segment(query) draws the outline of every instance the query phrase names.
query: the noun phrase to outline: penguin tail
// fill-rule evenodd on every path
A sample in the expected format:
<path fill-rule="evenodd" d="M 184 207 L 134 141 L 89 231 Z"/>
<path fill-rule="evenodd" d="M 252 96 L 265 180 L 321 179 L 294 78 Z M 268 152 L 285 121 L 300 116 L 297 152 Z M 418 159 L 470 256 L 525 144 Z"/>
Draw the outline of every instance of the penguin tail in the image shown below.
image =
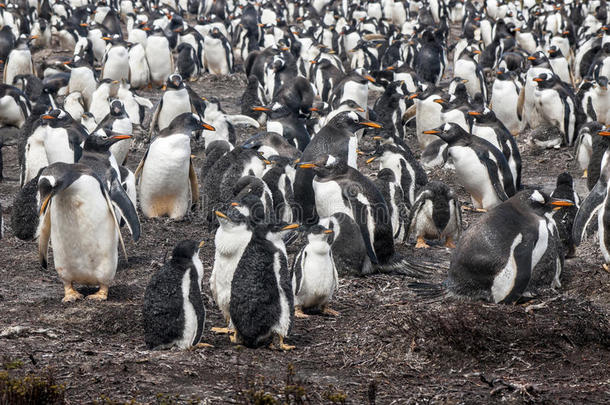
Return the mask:
<path fill-rule="evenodd" d="M 438 266 L 422 262 L 417 263 L 407 258 L 395 255 L 390 261 L 384 264 L 378 264 L 374 267 L 379 273 L 393 274 L 397 274 L 419 279 L 424 278 L 429 278 L 434 273 Z"/>
<path fill-rule="evenodd" d="M 439 301 L 447 297 L 447 290 L 444 284 L 437 284 L 422 282 L 411 282 L 407 286 L 415 293 L 417 297 L 421 298 L 428 302 Z"/>

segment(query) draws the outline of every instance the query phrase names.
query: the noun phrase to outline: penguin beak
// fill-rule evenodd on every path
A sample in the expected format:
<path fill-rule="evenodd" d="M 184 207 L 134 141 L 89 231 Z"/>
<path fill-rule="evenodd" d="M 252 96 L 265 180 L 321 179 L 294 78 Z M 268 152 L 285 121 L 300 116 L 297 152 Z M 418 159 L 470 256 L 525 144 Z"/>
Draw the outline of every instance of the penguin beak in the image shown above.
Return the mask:
<path fill-rule="evenodd" d="M 39 216 L 43 215 L 43 214 L 46 210 L 49 203 L 53 194 L 54 193 L 49 193 L 49 194 L 44 200 L 42 204 L 39 212 Z"/>
<path fill-rule="evenodd" d="M 207 130 L 211 131 L 215 131 L 215 127 L 212 126 L 206 123 L 202 122 L 201 126 Z"/>
<path fill-rule="evenodd" d="M 307 169 L 311 168 L 315 168 L 316 166 L 316 164 L 311 162 L 307 162 L 303 163 L 300 163 L 299 166 L 301 168 Z"/>
<path fill-rule="evenodd" d="M 541 78 L 534 78 L 533 81 L 536 82 L 542 82 L 545 81 Z"/>
<path fill-rule="evenodd" d="M 481 51 L 479 50 L 473 50 L 473 53 L 476 54 L 481 54 Z"/>
<path fill-rule="evenodd" d="M 550 205 L 554 207 L 553 210 L 558 210 L 564 207 L 568 207 L 576 205 L 572 201 L 568 200 L 555 199 L 550 201 L 549 204 Z"/>
<path fill-rule="evenodd" d="M 600 131 L 599 130 L 598 135 L 603 136 L 610 136 L 610 131 Z"/>
<path fill-rule="evenodd" d="M 299 227 L 300 225 L 298 223 L 295 223 L 284 226 L 281 230 L 283 230 L 281 231 L 295 229 Z"/>
<path fill-rule="evenodd" d="M 240 204 L 236 202 L 232 202 L 231 205 L 232 207 L 236 207 L 240 206 Z"/>
<path fill-rule="evenodd" d="M 468 83 L 468 79 L 463 79 L 462 82 L 463 84 Z"/>
<path fill-rule="evenodd" d="M 358 124 L 374 128 L 382 128 L 382 125 L 379 124 L 371 121 L 363 121 L 365 122 L 361 122 Z"/>
<path fill-rule="evenodd" d="M 318 61 L 312 60 L 310 60 L 310 64 L 316 64 L 317 62 Z"/>
<path fill-rule="evenodd" d="M 270 111 L 270 109 L 265 107 L 252 107 L 252 110 L 255 111 Z"/>
<path fill-rule="evenodd" d="M 432 101 L 439 104 L 444 104 L 445 102 L 445 100 L 438 98 L 440 99 L 436 99 Z"/>
<path fill-rule="evenodd" d="M 88 27 L 88 24 L 86 23 L 80 23 L 79 25 L 82 27 Z"/>
<path fill-rule="evenodd" d="M 143 27 L 142 30 L 145 31 L 149 31 L 152 29 L 149 27 Z"/>
<path fill-rule="evenodd" d="M 375 83 L 376 82 L 374 78 L 369 75 L 364 75 L 364 78 L 371 82 L 371 83 Z"/>
<path fill-rule="evenodd" d="M 468 115 L 473 116 L 480 116 L 481 114 L 481 112 L 475 111 L 470 111 L 469 110 Z"/>
<path fill-rule="evenodd" d="M 531 61 L 533 61 L 537 59 L 533 56 L 529 56 L 527 59 Z"/>
<path fill-rule="evenodd" d="M 309 107 L 309 111 L 313 112 L 315 111 L 319 111 L 319 109 L 315 107 L 311 107 L 310 109 Z"/>
<path fill-rule="evenodd" d="M 228 219 L 228 217 L 223 213 L 219 211 L 215 211 L 215 215 L 219 217 L 224 219 Z"/>
<path fill-rule="evenodd" d="M 33 39 L 37 39 L 40 37 L 37 35 L 31 35 L 30 37 L 31 41 Z"/>
<path fill-rule="evenodd" d="M 500 75 L 504 72 L 500 71 L 497 71 L 496 74 L 498 75 Z"/>
<path fill-rule="evenodd" d="M 410 99 L 411 100 L 416 98 L 416 96 L 417 98 L 419 94 L 418 93 L 415 93 L 411 94 L 409 97 L 408 95 L 408 99 Z"/>
<path fill-rule="evenodd" d="M 388 71 L 392 71 L 395 70 L 395 67 L 391 66 L 389 67 L 388 67 L 384 70 Z"/>
<path fill-rule="evenodd" d="M 373 162 L 376 158 L 374 155 L 373 157 L 372 157 L 367 160 L 366 159 L 366 164 L 369 164 Z"/>
<path fill-rule="evenodd" d="M 355 109 L 355 110 L 359 112 L 364 113 L 365 111 L 363 108 L 359 107 Z"/>
<path fill-rule="evenodd" d="M 55 117 L 50 115 L 46 115 L 42 116 L 42 119 L 48 120 L 53 119 L 55 119 Z"/>
<path fill-rule="evenodd" d="M 201 241 L 198 246 L 200 248 L 204 246 L 205 242 L 206 241 Z"/>
<path fill-rule="evenodd" d="M 427 130 L 422 132 L 425 134 L 430 134 L 434 135 L 442 133 L 438 130 Z"/>
<path fill-rule="evenodd" d="M 103 40 L 108 41 L 112 39 L 113 38 L 107 37 L 102 37 Z"/>
<path fill-rule="evenodd" d="M 111 137 L 111 139 L 116 140 L 121 140 L 128 139 L 132 138 L 132 135 L 118 135 Z"/>
<path fill-rule="evenodd" d="M 382 136 L 374 136 L 372 139 L 376 141 L 380 141 L 384 139 L 383 138 Z"/>

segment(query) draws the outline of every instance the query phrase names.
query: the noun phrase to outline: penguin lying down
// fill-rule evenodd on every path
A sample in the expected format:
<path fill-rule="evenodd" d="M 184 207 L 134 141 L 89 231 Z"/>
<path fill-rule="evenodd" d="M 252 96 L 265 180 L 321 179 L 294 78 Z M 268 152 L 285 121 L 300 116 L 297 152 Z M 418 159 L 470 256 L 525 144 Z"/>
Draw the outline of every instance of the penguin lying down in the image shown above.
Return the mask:
<path fill-rule="evenodd" d="M 555 208 L 575 205 L 572 201 L 551 198 L 542 192 L 534 189 L 521 191 L 511 198 L 497 205 L 463 233 L 451 259 L 446 280 L 440 284 L 418 283 L 410 283 L 409 286 L 420 296 L 431 298 L 453 297 L 463 299 L 479 300 L 497 303 L 514 303 L 522 299 L 535 296 L 543 289 L 560 287 L 560 277 L 563 269 L 564 257 L 563 247 L 555 222 L 550 214 Z"/>

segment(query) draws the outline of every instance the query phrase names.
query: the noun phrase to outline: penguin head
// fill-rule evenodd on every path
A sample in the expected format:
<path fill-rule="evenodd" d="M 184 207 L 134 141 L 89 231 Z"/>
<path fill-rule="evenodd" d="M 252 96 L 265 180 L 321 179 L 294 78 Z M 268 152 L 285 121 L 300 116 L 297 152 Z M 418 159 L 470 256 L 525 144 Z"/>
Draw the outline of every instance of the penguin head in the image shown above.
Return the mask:
<path fill-rule="evenodd" d="M 553 45 L 548 49 L 549 58 L 552 59 L 559 58 L 563 57 L 563 54 L 561 50 L 557 46 Z"/>
<path fill-rule="evenodd" d="M 396 177 L 394 173 L 394 171 L 389 168 L 384 168 L 377 173 L 377 179 L 381 180 L 388 183 L 392 183 L 396 182 Z"/>
<path fill-rule="evenodd" d="M 529 190 L 522 190 L 513 197 L 517 199 L 523 204 L 534 211 L 536 214 L 540 215 L 569 206 L 575 206 L 574 202 L 568 200 L 551 198 L 549 195 L 538 189 L 531 189 Z"/>
<path fill-rule="evenodd" d="M 598 86 L 601 90 L 606 91 L 608 88 L 608 78 L 605 76 L 599 76 L 596 81 Z"/>
<path fill-rule="evenodd" d="M 38 205 L 39 215 L 43 215 L 46 211 L 53 196 L 70 186 L 75 181 L 80 177 L 80 173 L 74 169 L 74 165 L 61 162 L 57 162 L 48 166 L 41 171 L 38 182 L 37 201 Z"/>
<path fill-rule="evenodd" d="M 483 109 L 478 111 L 474 110 L 475 111 L 469 111 L 468 114 L 470 116 L 478 123 L 484 123 L 495 122 L 497 121 L 495 113 L 490 109 L 488 107 L 484 107 Z"/>
<path fill-rule="evenodd" d="M 128 134 L 114 134 L 108 135 L 104 130 L 100 130 L 93 133 L 86 137 L 85 141 L 83 145 L 83 150 L 88 151 L 102 153 L 108 152 L 111 146 L 119 141 L 132 138 L 132 136 Z"/>
<path fill-rule="evenodd" d="M 379 124 L 365 119 L 360 116 L 360 115 L 353 111 L 345 111 L 340 113 L 333 117 L 327 125 L 331 125 L 340 129 L 348 130 L 348 131 L 353 133 L 360 129 L 368 127 L 378 129 L 383 127 Z"/>
<path fill-rule="evenodd" d="M 122 101 L 118 99 L 113 99 L 110 103 L 110 112 L 111 116 L 117 117 L 121 116 L 125 114 L 125 109 L 124 105 Z"/>
<path fill-rule="evenodd" d="M 170 75 L 167 80 L 166 83 L 167 88 L 171 88 L 172 89 L 177 90 L 181 89 L 186 87 L 185 86 L 183 80 L 180 74 L 175 73 Z"/>
<path fill-rule="evenodd" d="M 204 245 L 204 241 L 198 242 L 191 240 L 183 240 L 176 245 L 173 250 L 170 259 L 172 264 L 174 264 L 173 268 L 178 267 L 187 270 L 192 265 L 202 264 L 199 258 L 200 248 Z"/>
<path fill-rule="evenodd" d="M 245 204 L 235 201 L 226 204 L 224 208 L 219 209 L 214 212 L 222 228 L 227 230 L 244 229 L 244 230 L 249 228 L 251 222 L 249 218 L 250 216 L 250 208 Z M 252 202 L 245 197 L 243 200 Z"/>
<path fill-rule="evenodd" d="M 547 57 L 546 56 L 542 51 L 538 51 L 531 55 L 527 58 L 530 62 L 532 66 L 539 66 L 544 67 L 542 66 L 550 67 L 550 64 Z"/>
<path fill-rule="evenodd" d="M 573 179 L 569 172 L 564 172 L 557 176 L 556 187 L 563 186 L 568 186 L 569 188 L 573 188 Z"/>
<path fill-rule="evenodd" d="M 41 116 L 42 124 L 44 125 L 48 125 L 54 128 L 61 127 L 66 125 L 73 121 L 71 116 L 63 110 L 59 109 L 54 109 Z"/>
<path fill-rule="evenodd" d="M 197 131 L 206 130 L 211 131 L 215 131 L 214 127 L 202 121 L 199 116 L 191 112 L 188 112 L 180 114 L 173 119 L 168 127 L 163 129 L 158 135 L 170 135 L 178 133 L 191 133 Z"/>
<path fill-rule="evenodd" d="M 343 161 L 332 155 L 328 154 L 324 154 L 317 159 L 313 161 L 309 162 L 301 162 L 297 165 L 302 169 L 313 169 L 316 175 L 323 178 L 335 174 L 341 174 L 347 172 L 348 169 L 347 162 Z"/>
<path fill-rule="evenodd" d="M 553 87 L 556 81 L 555 79 L 556 79 L 554 75 L 550 75 L 546 73 L 541 73 L 541 74 L 534 78 L 533 80 L 537 85 L 539 89 L 547 89 Z"/>
<path fill-rule="evenodd" d="M 315 224 L 305 229 L 307 239 L 308 243 L 317 242 L 321 242 L 332 243 L 333 234 L 333 230 L 326 227 L 320 224 Z"/>
<path fill-rule="evenodd" d="M 423 131 L 424 134 L 435 135 L 450 145 L 462 139 L 468 138 L 470 136 L 462 127 L 455 123 L 449 122 L 435 129 Z"/>

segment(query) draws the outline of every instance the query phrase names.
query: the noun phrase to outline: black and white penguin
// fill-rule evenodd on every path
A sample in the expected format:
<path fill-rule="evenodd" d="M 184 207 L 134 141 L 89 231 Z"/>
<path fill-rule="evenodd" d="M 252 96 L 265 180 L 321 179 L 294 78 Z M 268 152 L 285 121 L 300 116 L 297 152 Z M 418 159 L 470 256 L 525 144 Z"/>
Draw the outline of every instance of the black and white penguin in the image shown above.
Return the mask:
<path fill-rule="evenodd" d="M 184 80 L 188 80 L 192 81 L 196 80 L 200 73 L 200 69 L 198 61 L 198 57 L 193 47 L 189 44 L 185 43 L 181 43 L 177 49 L 178 57 L 177 55 L 176 67 L 179 73 Z"/>
<path fill-rule="evenodd" d="M 423 132 L 428 133 L 439 137 L 448 144 L 447 150 L 455 165 L 457 180 L 471 195 L 473 205 L 475 209 L 486 209 L 491 208 L 506 200 L 515 193 L 514 181 L 507 161 L 503 154 L 494 146 L 486 140 L 469 134 L 456 124 L 448 123 L 436 129 Z"/>
<path fill-rule="evenodd" d="M 153 85 L 159 87 L 163 86 L 174 70 L 174 64 L 172 52 L 170 48 L 168 39 L 165 36 L 161 28 L 156 28 L 153 32 L 153 34 L 148 37 L 146 45 L 146 58 L 150 71 L 150 80 Z"/>
<path fill-rule="evenodd" d="M 402 242 L 406 234 L 406 227 L 405 222 L 409 205 L 405 204 L 403 191 L 395 176 L 394 172 L 390 168 L 380 169 L 373 183 L 382 195 L 388 208 L 395 242 Z"/>
<path fill-rule="evenodd" d="M 173 347 L 185 349 L 198 345 L 203 333 L 206 315 L 201 290 L 202 280 L 204 272 L 203 265 L 199 257 L 199 250 L 203 244 L 190 240 L 186 240 L 178 243 L 173 250 L 171 257 L 152 277 L 146 288 L 142 310 L 144 333 L 144 339 L 149 349 L 165 349 Z"/>
<path fill-rule="evenodd" d="M 293 222 L 293 209 L 295 205 L 293 190 L 293 186 L 296 170 L 294 167 L 295 161 L 288 157 L 275 155 L 268 158 L 270 164 L 262 178 L 271 193 L 273 204 L 273 211 L 275 215 L 275 219 L 279 221 Z"/>
<path fill-rule="evenodd" d="M 246 347 L 255 348 L 265 345 L 269 345 L 279 350 L 290 350 L 295 347 L 284 343 L 284 339 L 288 334 L 293 323 L 294 315 L 294 299 L 291 273 L 288 267 L 285 246 L 282 240 L 281 231 L 297 228 L 297 224 L 286 225 L 266 224 L 259 224 L 254 227 L 251 240 L 245 248 L 235 270 L 231 284 L 230 307 L 230 316 L 235 329 L 235 339 L 237 343 L 243 343 Z"/>
<path fill-rule="evenodd" d="M 29 47 L 29 42 L 32 38 L 25 34 L 21 34 L 16 41 L 15 45 L 4 62 L 3 79 L 3 83 L 9 85 L 13 85 L 14 77 L 21 74 L 34 74 L 34 65 Z"/>
<path fill-rule="evenodd" d="M 129 49 L 129 83 L 131 88 L 138 89 L 146 88 L 150 82 L 150 69 L 146 57 L 145 43 L 134 43 Z"/>
<path fill-rule="evenodd" d="M 570 66 L 570 62 L 566 59 L 566 55 L 563 54 L 561 49 L 554 45 L 548 48 L 549 62 L 553 71 L 563 82 L 573 86 L 574 82 Z"/>
<path fill-rule="evenodd" d="M 205 36 L 204 45 L 204 55 L 205 67 L 210 73 L 218 75 L 226 75 L 234 72 L 234 60 L 232 47 L 228 40 L 216 26 Z"/>
<path fill-rule="evenodd" d="M 513 136 L 517 136 L 523 128 L 522 117 L 518 113 L 517 106 L 522 86 L 516 73 L 499 69 L 496 74 L 496 78 L 493 83 L 491 92 L 490 107 L 497 117 L 510 132 Z"/>
<path fill-rule="evenodd" d="M 607 158 L 607 152 L 610 147 L 610 128 L 605 126 L 597 130 L 594 130 L 592 138 L 592 151 L 587 171 L 587 189 L 592 190 L 600 178 L 602 169 Z"/>
<path fill-rule="evenodd" d="M 427 248 L 426 239 L 438 239 L 443 240 L 446 247 L 453 248 L 461 233 L 462 228 L 460 203 L 458 198 L 451 188 L 439 181 L 432 181 L 427 184 L 419 194 L 411 209 L 407 223 L 407 237 L 414 232 L 417 241 L 415 247 L 418 248 Z"/>
<path fill-rule="evenodd" d="M 556 187 L 550 197 L 567 201 L 574 203 L 571 205 L 556 207 L 552 214 L 557 226 L 560 238 L 563 243 L 563 247 L 566 258 L 575 256 L 575 247 L 572 234 L 575 217 L 580 206 L 580 198 L 574 189 L 574 184 L 572 176 L 567 171 L 557 176 Z"/>
<path fill-rule="evenodd" d="M 266 116 L 263 111 L 254 110 L 254 108 L 264 104 L 264 89 L 262 85 L 254 75 L 250 75 L 248 79 L 248 83 L 241 98 L 241 113 L 252 118 L 257 120 L 261 124 L 265 122 Z"/>
<path fill-rule="evenodd" d="M 4 84 L 0 84 L 0 123 L 3 126 L 13 126 L 21 128 L 30 114 L 32 109 L 32 106 L 29 99 L 25 93 L 17 88 L 16 87 Z"/>
<path fill-rule="evenodd" d="M 356 71 L 354 71 L 344 76 L 334 87 L 333 90 L 327 102 L 335 109 L 345 101 L 348 100 L 352 100 L 359 106 L 366 110 L 368 109 L 368 97 L 369 83 L 376 81 L 369 75 L 362 75 Z"/>
<path fill-rule="evenodd" d="M 115 80 L 119 82 L 123 80 L 129 80 L 129 73 L 130 69 L 129 62 L 129 54 L 126 43 L 117 34 L 112 37 L 103 37 L 107 44 L 102 63 L 101 80 L 106 79 Z"/>
<path fill-rule="evenodd" d="M 438 295 L 499 303 L 514 303 L 523 297 L 527 298 L 537 293 L 539 289 L 561 287 L 560 278 L 563 267 L 563 255 L 554 220 L 544 215 L 552 211 L 552 207 L 568 205 L 566 201 L 552 199 L 542 192 L 535 189 L 522 191 L 494 208 L 463 232 L 456 250 L 452 256 L 447 278 L 442 285 L 433 286 L 429 285 L 411 284 L 414 289 L 431 293 L 435 291 Z"/>
<path fill-rule="evenodd" d="M 195 112 L 191 102 L 191 98 L 184 82 L 179 74 L 172 74 L 167 78 L 166 89 L 163 94 L 156 107 L 150 122 L 149 133 L 150 138 L 155 131 L 161 131 L 169 126 L 174 119 L 181 114 L 189 112 Z"/>
<path fill-rule="evenodd" d="M 366 251 L 365 245 L 359 225 L 349 215 L 339 212 L 329 217 L 320 219 L 320 224 L 326 228 L 333 231 L 331 248 L 333 260 L 337 269 L 338 274 L 343 277 L 348 276 L 365 276 L 373 272 L 373 268 L 369 257 Z"/>
<path fill-rule="evenodd" d="M 582 171 L 584 171 L 583 178 L 588 178 L 588 169 L 593 153 L 593 139 L 598 138 L 597 134 L 601 129 L 602 131 L 603 125 L 597 121 L 593 121 L 583 124 L 579 130 L 579 132 L 575 147 L 575 157 Z M 599 161 L 597 165 L 599 175 L 599 167 L 601 167 L 601 156 L 604 154 L 602 150 L 600 154 L 599 151 L 597 155 Z"/>
<path fill-rule="evenodd" d="M 108 136 L 117 135 L 132 135 L 133 131 L 133 126 L 131 121 L 125 110 L 124 104 L 121 100 L 115 99 L 110 102 L 110 113 L 105 117 L 100 122 L 93 132 L 96 132 L 100 130 L 104 131 Z M 132 143 L 130 137 L 111 145 L 110 152 L 112 153 L 119 165 L 124 165 Z"/>
<path fill-rule="evenodd" d="M 414 67 L 417 74 L 424 81 L 439 85 L 444 73 L 446 63 L 445 56 L 445 52 L 443 48 L 438 42 L 434 34 L 429 28 L 423 31 L 421 38 L 421 45 L 415 57 L 414 63 Z"/>
<path fill-rule="evenodd" d="M 223 109 L 218 98 L 214 97 L 209 98 L 202 98 L 204 108 L 203 119 L 215 128 L 215 131 L 211 131 L 203 130 L 202 135 L 206 148 L 209 143 L 219 140 L 227 141 L 233 145 L 236 141 L 235 125 L 244 125 L 251 126 L 255 128 L 259 128 L 259 122 L 248 116 L 240 114 L 227 114 Z M 195 105 L 193 101 L 193 95 L 191 92 L 191 102 Z"/>
<path fill-rule="evenodd" d="M 298 165 L 303 169 L 312 169 L 315 174 L 313 181 L 313 186 L 316 210 L 320 217 L 328 217 L 338 212 L 342 212 L 352 217 L 360 227 L 371 262 L 376 265 L 383 265 L 390 264 L 395 255 L 392 225 L 387 205 L 381 194 L 372 181 L 357 170 L 348 166 L 346 162 L 328 154 L 320 157 L 314 162 L 303 162 Z"/>
<path fill-rule="evenodd" d="M 181 219 L 192 206 L 199 204 L 199 187 L 196 173 L 191 160 L 191 151 L 190 140 L 192 132 L 204 128 L 208 130 L 215 130 L 211 126 L 203 122 L 191 113 L 187 112 L 179 115 L 164 129 L 155 137 L 141 161 L 135 174 L 139 181 L 139 190 L 140 202 L 143 214 L 148 218 L 168 215 L 171 219 Z"/>
<path fill-rule="evenodd" d="M 51 164 L 56 162 L 75 163 L 80 159 L 82 152 L 82 145 L 87 136 L 87 132 L 81 124 L 74 120 L 71 116 L 61 109 L 56 109 L 49 112 L 41 117 L 41 123 L 44 134 L 43 143 L 48 164 Z"/>
<path fill-rule="evenodd" d="M 296 256 L 292 266 L 292 283 L 294 291 L 294 299 L 295 317 L 305 318 L 309 316 L 302 311 L 309 309 L 318 310 L 325 314 L 335 316 L 339 313 L 331 309 L 328 305 L 338 285 L 338 274 L 333 258 L 331 247 L 333 230 L 324 227 L 320 225 L 314 225 L 305 231 L 306 243 Z"/>
<path fill-rule="evenodd" d="M 474 98 L 477 93 L 481 93 L 484 100 L 487 100 L 487 88 L 482 68 L 475 59 L 475 56 L 481 53 L 479 49 L 466 48 L 459 57 L 454 67 L 454 75 L 468 81 L 465 84 L 467 90 L 470 97 Z"/>
<path fill-rule="evenodd" d="M 92 113 L 97 123 L 100 122 L 106 115 L 110 113 L 110 107 L 109 103 L 110 99 L 116 95 L 120 82 L 109 79 L 104 79 L 99 82 L 97 89 L 92 93 L 88 111 Z"/>
<path fill-rule="evenodd" d="M 310 135 L 305 125 L 305 121 L 298 116 L 298 112 L 293 111 L 286 106 L 276 102 L 269 107 L 254 107 L 253 110 L 258 111 L 263 111 L 268 114 L 267 123 L 267 131 L 277 133 L 283 136 L 293 145 L 302 152 L 306 147 L 310 140 Z"/>
<path fill-rule="evenodd" d="M 63 302 L 69 302 L 82 298 L 81 294 L 74 289 L 73 283 L 92 285 L 99 285 L 98 292 L 86 298 L 94 300 L 106 300 L 109 286 L 114 278 L 118 262 L 117 246 L 120 241 L 125 251 L 115 211 L 115 206 L 134 232 L 133 237 L 136 241 L 140 235 L 134 231 L 139 228 L 138 218 L 126 215 L 130 208 L 122 205 L 129 201 L 119 198 L 115 199 L 90 167 L 79 164 L 69 164 L 58 162 L 47 167 L 40 174 L 37 199 L 39 204 L 40 218 L 38 228 L 39 256 L 42 267 L 46 269 L 49 241 L 53 247 L 55 267 L 64 285 L 64 295 Z"/>

